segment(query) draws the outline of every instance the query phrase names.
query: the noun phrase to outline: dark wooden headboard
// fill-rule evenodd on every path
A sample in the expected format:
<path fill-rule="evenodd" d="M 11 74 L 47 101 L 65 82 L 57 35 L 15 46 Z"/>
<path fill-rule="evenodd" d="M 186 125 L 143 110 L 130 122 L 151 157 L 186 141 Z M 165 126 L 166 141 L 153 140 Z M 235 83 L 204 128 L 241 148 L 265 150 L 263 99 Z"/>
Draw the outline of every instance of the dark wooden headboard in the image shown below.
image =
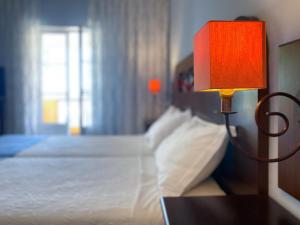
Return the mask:
<path fill-rule="evenodd" d="M 214 172 L 214 177 L 223 189 L 229 194 L 267 194 L 268 190 L 268 165 L 251 160 L 246 157 L 240 152 L 229 145 L 224 159 L 218 169 Z M 191 108 L 193 113 L 206 120 L 220 124 L 224 122 L 223 116 L 220 112 L 220 101 L 218 93 L 197 93 L 193 92 L 191 87 L 193 82 L 192 78 L 193 64 L 193 55 L 190 55 L 178 64 L 176 69 L 173 86 L 173 97 L 172 101 L 174 105 L 182 109 Z M 268 156 L 268 138 L 259 133 L 255 123 L 254 115 L 256 103 L 267 92 L 266 91 L 249 91 L 236 93 L 233 100 L 234 111 L 239 112 L 231 117 L 231 123 L 238 128 L 239 141 L 246 146 L 251 153 L 266 157 Z M 260 116 L 260 123 L 267 127 L 269 123 L 265 117 Z"/>

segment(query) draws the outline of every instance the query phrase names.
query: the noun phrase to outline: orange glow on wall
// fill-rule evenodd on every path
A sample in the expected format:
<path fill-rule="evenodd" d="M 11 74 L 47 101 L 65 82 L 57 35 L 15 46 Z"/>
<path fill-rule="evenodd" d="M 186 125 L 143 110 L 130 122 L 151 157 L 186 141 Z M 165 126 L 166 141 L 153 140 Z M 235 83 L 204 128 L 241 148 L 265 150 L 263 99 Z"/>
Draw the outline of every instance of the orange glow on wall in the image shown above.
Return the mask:
<path fill-rule="evenodd" d="M 161 89 L 161 85 L 160 80 L 154 79 L 153 80 L 149 80 L 148 83 L 148 89 L 150 93 L 155 94 L 159 93 Z"/>
<path fill-rule="evenodd" d="M 260 89 L 266 87 L 266 40 L 265 23 L 261 21 L 210 21 L 202 28 L 196 34 L 194 38 L 194 91 L 217 91 L 231 89 L 237 90 L 242 89 Z"/>

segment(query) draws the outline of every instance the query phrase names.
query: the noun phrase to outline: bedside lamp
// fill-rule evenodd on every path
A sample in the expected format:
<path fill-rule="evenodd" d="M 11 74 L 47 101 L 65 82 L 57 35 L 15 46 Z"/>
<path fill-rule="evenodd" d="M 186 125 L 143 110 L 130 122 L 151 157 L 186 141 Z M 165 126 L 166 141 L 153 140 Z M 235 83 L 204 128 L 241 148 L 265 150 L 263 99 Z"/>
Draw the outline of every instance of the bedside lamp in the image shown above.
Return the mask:
<path fill-rule="evenodd" d="M 230 130 L 229 115 L 233 113 L 231 109 L 231 101 L 234 94 L 237 91 L 257 89 L 262 89 L 266 88 L 266 40 L 265 23 L 262 21 L 242 21 L 237 20 L 233 21 L 210 21 L 197 32 L 194 38 L 194 91 L 202 91 L 207 92 L 218 91 L 221 99 L 221 111 L 225 117 L 226 127 L 231 141 L 236 148 L 240 150 L 250 158 L 257 161 L 270 163 L 283 161 L 289 158 L 295 154 L 300 150 L 300 144 L 296 148 L 287 155 L 277 158 L 271 159 L 254 156 L 249 153 L 241 146 L 235 140 Z M 286 127 L 277 133 L 271 133 L 263 129 L 258 122 L 258 116 L 263 104 L 271 98 L 277 96 L 282 96 L 290 99 L 300 106 L 300 101 L 295 97 L 287 93 L 281 92 L 277 92 L 264 96 L 257 104 L 255 117 L 258 128 L 261 132 L 270 137 L 278 137 L 284 134 L 288 130 L 289 124 L 288 118 L 283 114 L 279 112 L 266 112 L 266 116 L 278 116 L 284 120 Z"/>
<path fill-rule="evenodd" d="M 161 85 L 160 80 L 154 79 L 150 80 L 148 82 L 148 89 L 151 94 L 155 94 L 154 95 L 159 93 L 161 89 Z"/>
<path fill-rule="evenodd" d="M 221 98 L 221 112 L 227 113 L 231 113 L 231 99 L 235 91 L 266 88 L 266 44 L 265 23 L 260 21 L 210 21 L 195 35 L 194 44 L 194 78 L 195 82 L 194 87 L 194 91 L 218 91 Z"/>
<path fill-rule="evenodd" d="M 160 93 L 161 89 L 161 81 L 158 79 L 152 79 L 148 81 L 148 90 L 151 95 L 152 93 L 152 112 L 151 119 L 145 123 L 147 123 L 152 124 L 154 120 L 155 120 L 158 115 L 156 104 L 158 103 L 158 94 Z"/>

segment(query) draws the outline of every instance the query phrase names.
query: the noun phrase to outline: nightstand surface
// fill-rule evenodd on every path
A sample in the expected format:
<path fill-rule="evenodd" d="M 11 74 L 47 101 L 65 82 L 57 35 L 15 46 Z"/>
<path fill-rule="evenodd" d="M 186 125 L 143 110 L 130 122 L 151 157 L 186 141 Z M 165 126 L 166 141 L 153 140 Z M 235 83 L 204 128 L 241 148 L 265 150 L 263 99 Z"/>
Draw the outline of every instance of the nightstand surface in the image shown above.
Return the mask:
<path fill-rule="evenodd" d="M 279 205 L 273 200 L 266 196 L 252 195 L 240 196 L 203 197 L 167 197 L 161 199 L 161 205 L 164 216 L 165 224 L 168 225 L 300 225 L 299 221 L 285 209 Z"/>

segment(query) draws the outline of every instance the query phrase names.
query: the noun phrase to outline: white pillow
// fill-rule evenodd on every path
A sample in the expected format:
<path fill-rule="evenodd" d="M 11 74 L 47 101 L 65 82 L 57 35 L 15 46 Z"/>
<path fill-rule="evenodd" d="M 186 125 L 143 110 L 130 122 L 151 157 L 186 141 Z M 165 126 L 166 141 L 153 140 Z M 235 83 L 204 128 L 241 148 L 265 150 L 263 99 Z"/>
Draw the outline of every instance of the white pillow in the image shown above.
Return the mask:
<path fill-rule="evenodd" d="M 168 108 L 161 116 L 158 120 L 165 117 L 166 116 L 167 116 L 176 112 L 181 111 L 179 109 L 171 105 L 171 106 L 168 107 Z"/>
<path fill-rule="evenodd" d="M 171 135 L 162 142 L 155 154 L 156 162 L 158 169 L 159 184 L 163 195 L 166 196 L 179 196 L 194 186 L 208 177 L 215 169 L 223 158 L 224 157 L 228 140 L 225 125 L 210 125 L 205 127 L 201 126 L 188 126 L 186 122 Z"/>
<path fill-rule="evenodd" d="M 202 119 L 197 116 L 195 116 L 193 117 L 194 123 L 195 125 L 204 126 L 202 127 L 213 126 L 218 125 L 218 124 L 211 122 Z M 237 137 L 237 131 L 235 126 L 230 126 L 230 129 L 233 137 Z"/>
<path fill-rule="evenodd" d="M 150 127 L 149 131 L 145 135 L 149 142 L 150 148 L 154 149 L 168 136 L 178 127 L 185 122 L 190 119 L 191 119 L 191 111 L 187 109 L 184 113 L 173 107 L 168 109 L 166 113 L 165 113 Z"/>
<path fill-rule="evenodd" d="M 213 123 L 212 123 L 202 119 L 196 116 L 193 116 L 192 120 L 193 124 L 193 127 L 199 126 L 200 127 L 206 127 L 212 125 L 218 125 Z"/>

